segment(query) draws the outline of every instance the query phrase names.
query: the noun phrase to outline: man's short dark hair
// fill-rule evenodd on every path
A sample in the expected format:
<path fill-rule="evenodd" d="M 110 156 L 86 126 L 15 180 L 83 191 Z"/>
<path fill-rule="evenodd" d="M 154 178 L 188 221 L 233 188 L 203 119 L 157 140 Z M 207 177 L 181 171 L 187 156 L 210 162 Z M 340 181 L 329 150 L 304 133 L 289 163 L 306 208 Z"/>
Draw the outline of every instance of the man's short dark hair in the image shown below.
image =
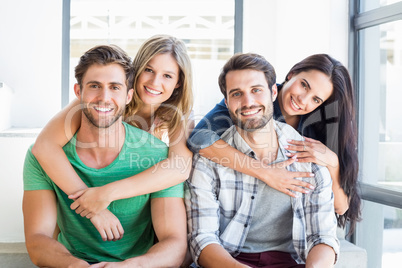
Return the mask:
<path fill-rule="evenodd" d="M 78 84 L 82 87 L 82 80 L 86 72 L 92 65 L 96 64 L 100 65 L 119 64 L 124 70 L 126 77 L 126 83 L 127 89 L 130 89 L 132 84 L 132 77 L 133 75 L 131 59 L 126 53 L 126 52 L 119 47 L 115 45 L 100 45 L 90 49 L 81 56 L 78 64 L 75 68 L 75 77 Z"/>
<path fill-rule="evenodd" d="M 274 69 L 272 65 L 262 56 L 258 54 L 250 53 L 237 53 L 229 59 L 222 69 L 218 80 L 221 91 L 226 100 L 227 95 L 226 90 L 226 76 L 228 72 L 232 71 L 249 69 L 263 72 L 264 74 L 270 90 L 272 90 L 273 85 L 275 85 L 276 81 L 276 74 Z"/>

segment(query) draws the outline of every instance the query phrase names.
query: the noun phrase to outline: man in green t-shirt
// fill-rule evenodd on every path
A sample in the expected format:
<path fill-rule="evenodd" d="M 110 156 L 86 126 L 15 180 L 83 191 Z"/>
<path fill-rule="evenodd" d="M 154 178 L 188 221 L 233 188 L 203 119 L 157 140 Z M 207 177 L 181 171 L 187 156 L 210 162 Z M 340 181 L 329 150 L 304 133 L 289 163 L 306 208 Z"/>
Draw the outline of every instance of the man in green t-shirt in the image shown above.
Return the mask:
<path fill-rule="evenodd" d="M 94 216 L 98 222 L 116 216 L 115 237 L 121 238 L 114 241 L 104 241 L 91 221 L 94 217 L 90 220 L 77 214 L 69 207 L 73 201 L 48 177 L 29 148 L 24 165 L 24 193 L 23 206 L 26 246 L 33 263 L 41 267 L 89 267 L 94 263 L 106 262 L 95 266 L 100 268 L 106 265 L 124 267 L 163 267 L 180 266 L 186 251 L 186 220 L 183 199 L 183 184 L 150 194 L 114 201 L 103 214 Z M 71 164 L 84 183 L 90 187 L 98 187 L 114 181 L 124 179 L 149 168 L 167 157 L 168 149 L 163 142 L 146 132 L 122 122 L 122 115 L 126 104 L 130 102 L 134 90 L 127 86 L 132 84 L 130 58 L 117 46 L 98 46 L 87 51 L 81 58 L 76 70 L 82 70 L 82 80 L 75 85 L 74 91 L 82 106 L 81 125 L 75 136 L 62 148 Z M 57 225 L 61 229 L 56 239 L 52 237 Z M 118 233 L 122 234 L 124 228 L 124 236 L 120 237 Z M 154 232 L 158 242 L 155 242 Z"/>

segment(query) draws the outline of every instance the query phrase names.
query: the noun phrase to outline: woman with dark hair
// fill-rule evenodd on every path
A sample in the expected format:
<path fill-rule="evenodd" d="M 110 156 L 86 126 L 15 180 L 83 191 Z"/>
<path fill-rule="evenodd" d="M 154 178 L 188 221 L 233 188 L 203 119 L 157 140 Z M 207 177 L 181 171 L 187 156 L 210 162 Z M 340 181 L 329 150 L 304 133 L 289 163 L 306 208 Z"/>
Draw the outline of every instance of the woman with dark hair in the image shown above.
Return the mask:
<path fill-rule="evenodd" d="M 274 118 L 279 121 L 285 122 L 293 127 L 305 137 L 305 141 L 289 141 L 288 149 L 296 152 L 287 155 L 290 159 L 280 164 L 270 166 L 263 162 L 244 155 L 221 140 L 220 136 L 232 123 L 224 100 L 217 104 L 197 125 L 188 141 L 188 145 L 192 151 L 223 165 L 234 169 L 240 172 L 256 177 L 275 189 L 295 198 L 296 192 L 307 193 L 314 188 L 307 183 L 293 178 L 307 175 L 288 171 L 284 168 L 295 161 L 304 162 L 313 162 L 327 167 L 333 180 L 334 203 L 335 211 L 338 215 L 338 225 L 344 228 L 348 220 L 351 224 L 351 233 L 356 223 L 360 218 L 360 198 L 357 188 L 358 173 L 357 138 L 357 133 L 355 117 L 355 100 L 353 88 L 349 74 L 346 68 L 338 61 L 326 54 L 315 54 L 294 65 L 288 73 L 284 82 L 278 86 L 278 97 L 274 104 Z"/>

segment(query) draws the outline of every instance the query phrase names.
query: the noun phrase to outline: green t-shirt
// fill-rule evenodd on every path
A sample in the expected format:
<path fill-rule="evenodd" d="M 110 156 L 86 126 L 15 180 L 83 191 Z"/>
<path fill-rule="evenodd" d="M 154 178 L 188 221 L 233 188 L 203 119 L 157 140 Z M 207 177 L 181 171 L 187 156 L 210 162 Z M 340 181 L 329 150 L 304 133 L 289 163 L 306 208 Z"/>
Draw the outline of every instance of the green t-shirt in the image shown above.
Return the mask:
<path fill-rule="evenodd" d="M 89 220 L 76 214 L 70 207 L 72 202 L 63 191 L 56 186 L 43 170 L 29 148 L 24 165 L 24 190 L 53 190 L 57 196 L 57 220 L 60 230 L 58 240 L 75 256 L 89 262 L 114 261 L 121 261 L 136 256 L 145 254 L 154 243 L 150 205 L 150 198 L 167 197 L 183 197 L 183 183 L 158 192 L 112 202 L 108 208 L 120 221 L 125 231 L 122 239 L 117 241 L 102 241 L 101 236 Z M 110 165 L 101 169 L 96 169 L 85 166 L 76 153 L 75 137 L 67 144 L 63 148 L 70 162 L 78 174 L 88 187 L 102 186 L 108 183 L 126 178 L 146 170 L 167 157 L 168 149 L 164 143 L 149 133 L 124 123 L 126 131 L 125 142 L 119 155 Z"/>

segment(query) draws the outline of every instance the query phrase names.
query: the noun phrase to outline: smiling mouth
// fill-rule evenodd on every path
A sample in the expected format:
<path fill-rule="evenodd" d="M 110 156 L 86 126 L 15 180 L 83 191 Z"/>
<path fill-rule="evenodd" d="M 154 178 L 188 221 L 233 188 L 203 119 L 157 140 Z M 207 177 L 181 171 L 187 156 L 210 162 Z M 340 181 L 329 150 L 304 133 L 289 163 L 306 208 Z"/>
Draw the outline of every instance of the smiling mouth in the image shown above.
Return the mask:
<path fill-rule="evenodd" d="M 159 95 L 163 93 L 155 90 L 153 90 L 147 87 L 145 87 L 145 90 L 150 93 L 154 95 Z"/>
<path fill-rule="evenodd" d="M 299 107 L 293 99 L 293 97 L 291 97 L 291 102 L 294 107 L 298 110 L 301 110 L 300 105 Z"/>
<path fill-rule="evenodd" d="M 261 111 L 261 108 L 256 108 L 258 109 L 254 108 L 255 109 L 250 108 L 252 109 L 246 109 L 248 110 L 244 112 L 240 112 L 241 115 L 244 116 L 251 116 L 257 114 Z"/>
<path fill-rule="evenodd" d="M 95 105 L 94 109 L 97 111 L 102 112 L 110 112 L 114 109 L 113 108 L 107 107 L 96 107 Z"/>

